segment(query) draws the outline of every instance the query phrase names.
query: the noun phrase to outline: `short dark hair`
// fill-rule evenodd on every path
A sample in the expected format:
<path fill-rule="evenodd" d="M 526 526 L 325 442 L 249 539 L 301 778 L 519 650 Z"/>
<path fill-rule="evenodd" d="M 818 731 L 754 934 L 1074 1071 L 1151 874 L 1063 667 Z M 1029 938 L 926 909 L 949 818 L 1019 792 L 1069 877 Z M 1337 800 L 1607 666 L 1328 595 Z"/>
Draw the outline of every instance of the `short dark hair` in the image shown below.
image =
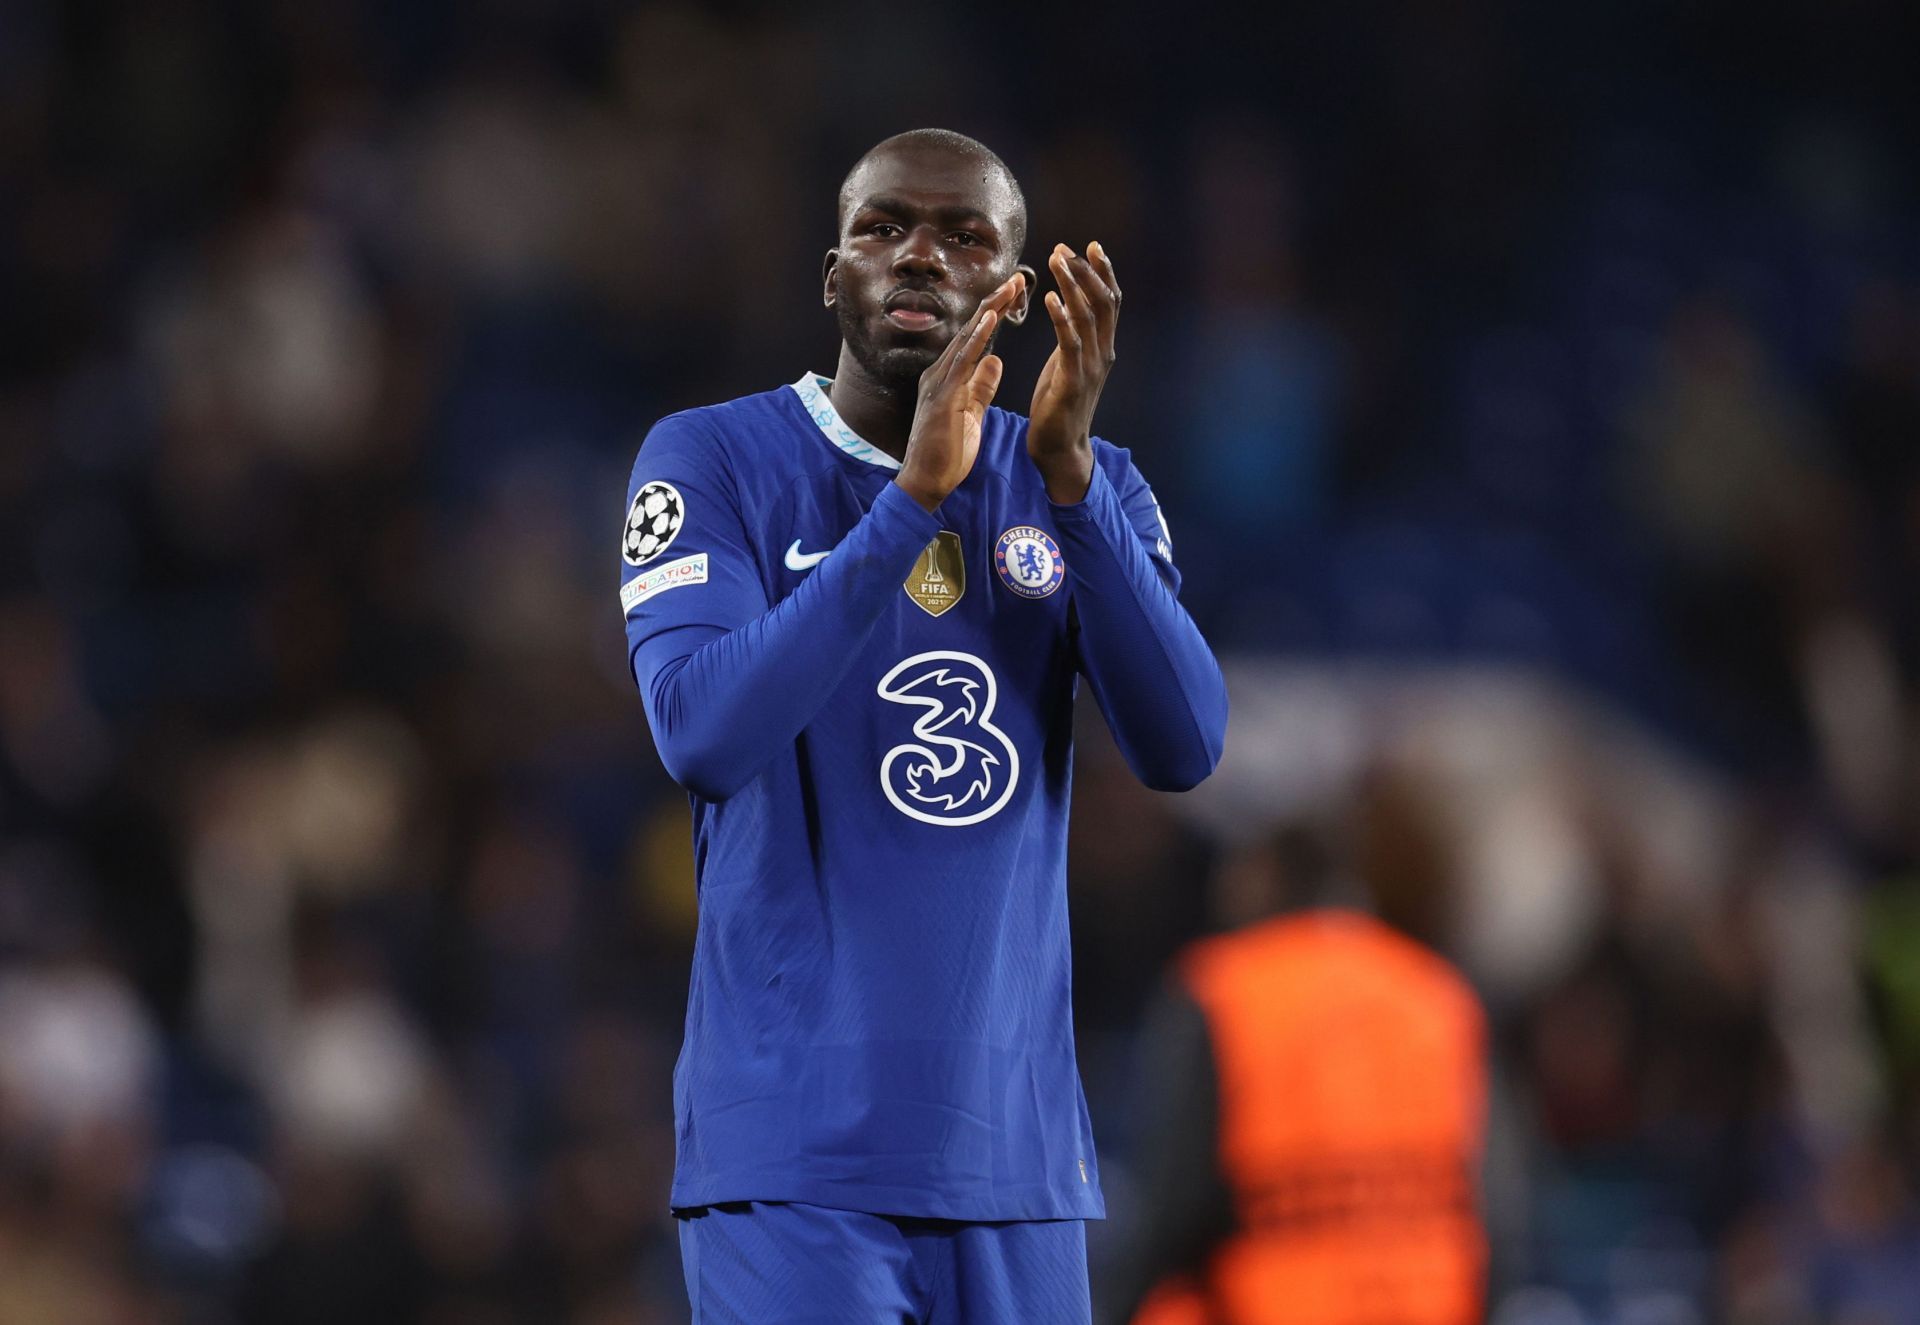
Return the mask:
<path fill-rule="evenodd" d="M 898 146 L 926 146 L 948 151 L 977 161 L 999 174 L 1006 183 L 1015 203 L 1008 246 L 1016 260 L 1023 253 L 1027 231 L 1027 206 L 1025 196 L 1015 175 L 998 154 L 974 138 L 944 128 L 920 128 L 893 135 L 872 147 L 856 162 L 843 179 L 837 195 L 837 223 L 843 230 L 853 201 L 849 188 L 855 176 L 867 162 L 882 151 Z"/>

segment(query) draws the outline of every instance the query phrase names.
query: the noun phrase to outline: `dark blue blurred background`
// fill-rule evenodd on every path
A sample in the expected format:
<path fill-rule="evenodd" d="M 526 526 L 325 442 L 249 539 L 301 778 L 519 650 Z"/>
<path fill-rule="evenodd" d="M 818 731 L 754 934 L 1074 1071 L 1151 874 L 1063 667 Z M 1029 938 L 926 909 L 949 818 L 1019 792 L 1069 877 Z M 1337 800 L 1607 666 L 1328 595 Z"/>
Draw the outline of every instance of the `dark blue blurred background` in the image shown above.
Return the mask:
<path fill-rule="evenodd" d="M 1235 860 L 1270 825 L 1350 822 L 1383 768 L 1432 824 L 1433 874 L 1460 897 L 1456 955 L 1482 986 L 1500 1034 L 1489 1213 L 1501 1323 L 1920 1320 L 1920 1076 L 1920 132 L 1920 11 L 1896 1 L 1555 6 L 1480 0 L 1282 6 L 1229 17 L 1141 4 L 954 9 L 636 6 L 620 0 L 6 0 L 0 34 L 0 1321 L 634 1325 L 684 1318 L 666 1195 L 670 1095 L 694 913 L 685 803 L 655 761 L 619 642 L 614 549 L 632 450 L 657 416 L 832 369 L 835 331 L 817 293 L 839 177 L 872 141 L 919 124 L 972 132 L 1006 156 L 1032 200 L 1034 246 L 1103 240 L 1128 291 L 1120 360 L 1097 427 L 1135 453 L 1167 509 L 1191 607 L 1230 666 L 1237 714 L 1220 778 L 1187 799 L 1132 787 L 1094 720 L 1081 751 L 1072 880 L 1083 1070 L 1124 1218 L 1128 1053 L 1139 1010 L 1180 941 L 1231 919 Z M 1022 409 L 1048 340 L 1038 327 L 1009 335 L 1003 404 Z"/>

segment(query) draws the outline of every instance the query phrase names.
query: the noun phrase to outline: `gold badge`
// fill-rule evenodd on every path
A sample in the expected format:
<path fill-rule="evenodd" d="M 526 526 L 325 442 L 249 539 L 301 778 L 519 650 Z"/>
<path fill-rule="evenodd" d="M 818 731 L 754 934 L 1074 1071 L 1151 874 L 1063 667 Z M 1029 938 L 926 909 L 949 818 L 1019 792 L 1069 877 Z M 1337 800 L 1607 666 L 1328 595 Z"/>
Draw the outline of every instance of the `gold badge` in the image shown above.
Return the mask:
<path fill-rule="evenodd" d="M 932 616 L 938 617 L 956 605 L 964 594 L 965 576 L 960 537 L 952 531 L 942 530 L 924 549 L 903 585 L 903 589 L 914 603 Z"/>

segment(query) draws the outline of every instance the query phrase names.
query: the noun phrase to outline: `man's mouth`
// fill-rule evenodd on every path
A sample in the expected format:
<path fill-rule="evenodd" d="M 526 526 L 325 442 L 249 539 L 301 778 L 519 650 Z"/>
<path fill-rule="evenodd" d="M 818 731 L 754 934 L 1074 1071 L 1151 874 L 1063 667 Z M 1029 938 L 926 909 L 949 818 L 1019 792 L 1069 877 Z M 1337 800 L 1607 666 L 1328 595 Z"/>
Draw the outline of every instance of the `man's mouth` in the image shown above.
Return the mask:
<path fill-rule="evenodd" d="M 903 290 L 892 295 L 885 303 L 885 318 L 892 325 L 907 332 L 923 332 L 929 330 L 941 320 L 942 306 L 934 296 L 919 291 Z"/>

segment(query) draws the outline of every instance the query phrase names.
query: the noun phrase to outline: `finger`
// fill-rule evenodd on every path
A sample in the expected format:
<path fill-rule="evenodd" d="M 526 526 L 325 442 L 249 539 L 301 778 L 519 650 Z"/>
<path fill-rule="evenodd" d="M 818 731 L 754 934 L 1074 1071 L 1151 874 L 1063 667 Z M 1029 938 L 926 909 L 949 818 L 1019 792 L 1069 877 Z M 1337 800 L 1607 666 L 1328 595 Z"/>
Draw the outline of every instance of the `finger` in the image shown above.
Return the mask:
<path fill-rule="evenodd" d="M 1084 351 L 1098 344 L 1099 325 L 1089 294 L 1084 287 L 1070 250 L 1063 245 L 1057 249 L 1050 262 L 1060 288 L 1060 298 L 1074 325 L 1079 349 Z"/>
<path fill-rule="evenodd" d="M 1111 356 L 1117 312 L 1113 306 L 1111 294 L 1086 260 L 1076 258 L 1069 263 L 1078 292 L 1086 302 L 1087 311 L 1083 316 L 1093 325 L 1083 334 L 1090 354 L 1095 357 L 1094 366 L 1102 367 Z"/>
<path fill-rule="evenodd" d="M 983 318 L 992 310 L 996 292 L 981 302 L 922 375 L 922 384 L 937 389 L 943 387 L 950 381 L 954 367 L 964 356 Z"/>
<path fill-rule="evenodd" d="M 1087 257 L 1091 268 L 1106 287 L 1114 304 L 1119 305 L 1122 300 L 1121 291 L 1110 256 L 1098 240 L 1088 244 Z"/>
<path fill-rule="evenodd" d="M 1011 307 L 1024 283 L 1024 276 L 1020 273 L 1016 273 L 982 300 L 975 313 L 976 317 L 988 309 L 1002 316 Z"/>
<path fill-rule="evenodd" d="M 1098 356 L 1098 362 L 1088 366 L 1102 369 L 1114 361 L 1114 327 L 1119 319 L 1119 310 L 1114 305 L 1114 294 L 1092 267 L 1092 262 L 1067 250 L 1062 254 L 1068 275 L 1073 283 L 1069 304 L 1089 350 Z"/>
<path fill-rule="evenodd" d="M 1090 268 L 1106 291 L 1108 312 L 1102 323 L 1102 348 L 1110 362 L 1115 356 L 1115 340 L 1122 299 L 1122 295 L 1110 257 L 1098 240 L 1089 244 L 1087 251 Z"/>
<path fill-rule="evenodd" d="M 1118 311 L 1114 293 L 1094 267 L 1090 256 L 1095 245 L 1089 245 L 1089 257 L 1083 258 L 1068 253 L 1068 266 L 1079 292 L 1086 298 L 1096 329 L 1088 339 L 1107 355 L 1111 356 Z"/>
<path fill-rule="evenodd" d="M 1084 261 L 1063 244 L 1055 254 L 1051 264 L 1056 274 L 1062 297 L 1078 323 L 1082 324 L 1083 336 L 1097 325 L 1097 303 L 1104 290 Z"/>
<path fill-rule="evenodd" d="M 975 367 L 969 381 L 969 398 L 972 409 L 976 412 L 983 410 L 992 400 L 1002 379 L 1004 366 L 1002 360 L 995 354 L 986 354 Z"/>
<path fill-rule="evenodd" d="M 971 332 L 967 337 L 948 380 L 955 383 L 969 381 L 978 363 L 989 352 L 994 328 L 998 321 L 998 313 L 989 307 L 980 311 Z"/>
<path fill-rule="evenodd" d="M 923 373 L 921 377 L 921 388 L 923 393 L 940 389 L 948 379 L 954 361 L 970 337 L 980 315 L 980 309 L 974 314 L 949 341 Z"/>
<path fill-rule="evenodd" d="M 1057 292 L 1049 291 L 1044 300 L 1046 309 L 1054 325 L 1059 343 L 1063 350 L 1077 360 L 1083 348 L 1080 332 L 1074 325 L 1063 300 Z"/>
<path fill-rule="evenodd" d="M 949 342 L 930 370 L 937 370 L 943 382 L 950 376 L 954 365 L 964 358 L 983 319 L 991 312 L 997 319 L 1012 302 L 1024 282 L 1024 275 L 1016 273 L 981 301 L 959 332 Z"/>

